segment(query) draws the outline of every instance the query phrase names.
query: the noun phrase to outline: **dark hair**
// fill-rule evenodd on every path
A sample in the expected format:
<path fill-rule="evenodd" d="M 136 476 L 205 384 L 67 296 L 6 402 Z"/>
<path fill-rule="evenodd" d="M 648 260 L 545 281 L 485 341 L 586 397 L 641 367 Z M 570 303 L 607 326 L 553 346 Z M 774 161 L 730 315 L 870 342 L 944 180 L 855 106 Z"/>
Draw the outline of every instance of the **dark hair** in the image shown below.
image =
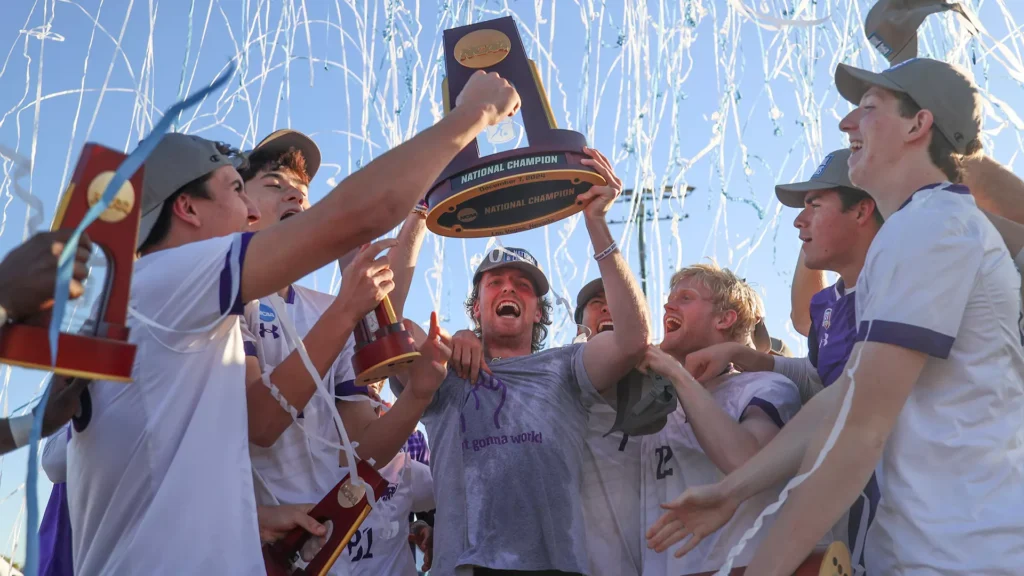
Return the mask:
<path fill-rule="evenodd" d="M 244 181 L 248 182 L 262 171 L 268 172 L 280 169 L 286 169 L 294 173 L 302 183 L 308 185 L 310 181 L 306 165 L 306 161 L 302 153 L 294 147 L 290 147 L 287 151 L 277 153 L 267 150 L 258 150 L 249 155 L 247 167 L 238 170 Z"/>
<path fill-rule="evenodd" d="M 539 322 L 533 324 L 531 344 L 531 352 L 536 352 L 542 349 L 542 346 L 548 335 L 548 328 L 552 323 L 551 317 L 552 306 L 548 298 L 546 296 L 537 298 L 541 313 L 541 318 Z M 482 332 L 481 327 L 473 315 L 473 311 L 474 305 L 479 301 L 479 291 L 480 283 L 478 280 L 474 285 L 471 293 L 465 302 L 465 309 L 474 326 L 473 330 L 476 336 L 482 340 Z"/>
<path fill-rule="evenodd" d="M 869 194 L 861 190 L 844 186 L 840 186 L 836 190 L 841 202 L 842 207 L 841 211 L 845 213 L 852 209 L 856 205 L 861 202 L 867 200 L 872 202 L 873 208 L 872 216 L 879 227 L 885 222 L 878 208 L 877 204 Z"/>
<path fill-rule="evenodd" d="M 178 197 L 183 194 L 192 198 L 211 199 L 206 184 L 212 176 L 214 171 L 212 171 L 187 183 L 170 195 L 162 204 L 158 218 L 146 239 L 136 251 L 140 253 L 146 253 L 165 240 L 169 232 L 172 219 L 172 207 Z M 214 142 L 215 146 L 221 154 L 233 158 L 237 169 L 241 170 L 246 167 L 245 159 L 238 150 L 224 143 Z"/>
<path fill-rule="evenodd" d="M 965 158 L 978 154 L 983 149 L 980 140 L 976 138 L 968 142 L 965 153 L 959 153 L 933 123 L 928 151 L 932 163 L 941 170 L 952 183 L 962 183 L 964 170 L 963 163 Z M 899 107 L 899 115 L 904 118 L 912 118 L 922 109 L 908 94 L 901 92 L 895 92 Z"/>

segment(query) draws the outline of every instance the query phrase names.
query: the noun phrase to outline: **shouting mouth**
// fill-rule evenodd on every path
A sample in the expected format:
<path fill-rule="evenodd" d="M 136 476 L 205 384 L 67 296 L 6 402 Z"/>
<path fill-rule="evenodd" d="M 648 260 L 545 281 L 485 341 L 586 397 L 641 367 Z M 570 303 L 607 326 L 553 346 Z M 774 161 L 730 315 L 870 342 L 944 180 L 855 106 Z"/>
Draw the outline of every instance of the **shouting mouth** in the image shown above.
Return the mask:
<path fill-rule="evenodd" d="M 674 332 L 680 328 L 682 324 L 680 320 L 673 316 L 666 316 L 664 320 L 664 325 L 666 333 L 670 333 Z"/>
<path fill-rule="evenodd" d="M 518 303 L 511 300 L 503 300 L 498 303 L 496 307 L 496 312 L 499 317 L 506 318 L 519 318 L 521 314 L 521 309 Z"/>

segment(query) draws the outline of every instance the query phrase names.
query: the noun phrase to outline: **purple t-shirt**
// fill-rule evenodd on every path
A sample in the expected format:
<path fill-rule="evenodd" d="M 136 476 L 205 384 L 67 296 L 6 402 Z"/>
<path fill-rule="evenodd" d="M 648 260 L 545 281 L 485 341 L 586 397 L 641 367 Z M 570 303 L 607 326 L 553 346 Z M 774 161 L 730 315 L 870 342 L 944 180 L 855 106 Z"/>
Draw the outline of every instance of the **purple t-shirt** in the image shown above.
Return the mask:
<path fill-rule="evenodd" d="M 856 319 L 855 294 L 854 290 L 846 291 L 841 278 L 836 284 L 819 292 L 812 297 L 810 304 L 811 327 L 808 336 L 809 359 L 816 368 L 823 386 L 829 386 L 839 378 L 849 358 L 856 339 Z"/>

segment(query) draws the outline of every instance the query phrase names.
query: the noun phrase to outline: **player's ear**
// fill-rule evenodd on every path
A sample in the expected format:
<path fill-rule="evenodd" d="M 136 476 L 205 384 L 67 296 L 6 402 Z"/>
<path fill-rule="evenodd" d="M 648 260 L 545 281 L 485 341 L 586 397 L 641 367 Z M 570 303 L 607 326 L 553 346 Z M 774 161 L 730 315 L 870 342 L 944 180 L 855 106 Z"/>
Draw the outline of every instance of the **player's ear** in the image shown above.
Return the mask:
<path fill-rule="evenodd" d="M 188 193 L 180 193 L 174 200 L 171 207 L 173 216 L 191 226 L 197 228 L 201 226 L 201 221 L 195 205 L 194 199 Z"/>
<path fill-rule="evenodd" d="M 718 330 L 727 330 L 735 324 L 738 318 L 736 311 L 730 309 L 720 313 L 714 327 Z"/>

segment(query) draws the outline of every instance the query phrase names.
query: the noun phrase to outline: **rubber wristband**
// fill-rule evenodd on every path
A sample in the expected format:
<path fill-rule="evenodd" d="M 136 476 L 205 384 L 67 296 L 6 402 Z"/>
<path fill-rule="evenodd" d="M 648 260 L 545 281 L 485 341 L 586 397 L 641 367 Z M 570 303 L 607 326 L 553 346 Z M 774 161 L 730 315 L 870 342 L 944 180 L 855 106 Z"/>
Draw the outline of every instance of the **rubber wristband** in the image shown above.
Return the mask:
<path fill-rule="evenodd" d="M 599 253 L 594 255 L 595 261 L 599 262 L 606 258 L 618 249 L 617 243 L 613 241 L 608 247 Z"/>

